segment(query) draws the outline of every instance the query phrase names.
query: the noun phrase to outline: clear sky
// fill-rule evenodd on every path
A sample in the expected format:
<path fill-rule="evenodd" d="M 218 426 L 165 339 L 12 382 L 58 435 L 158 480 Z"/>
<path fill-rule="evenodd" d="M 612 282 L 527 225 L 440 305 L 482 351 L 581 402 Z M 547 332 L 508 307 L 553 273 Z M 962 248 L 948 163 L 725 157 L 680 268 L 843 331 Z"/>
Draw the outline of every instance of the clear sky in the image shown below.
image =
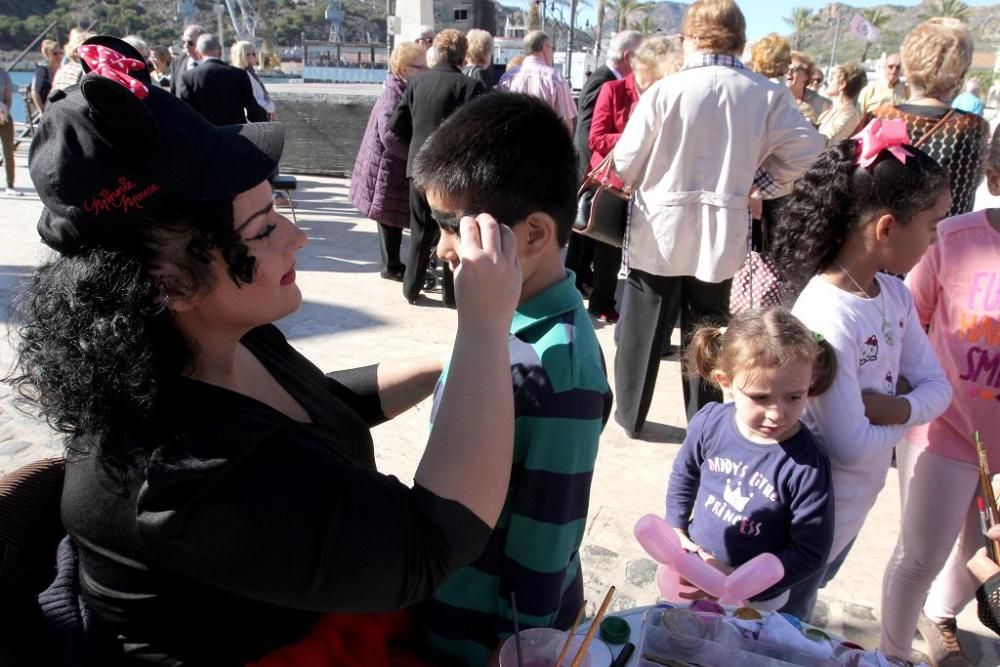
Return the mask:
<path fill-rule="evenodd" d="M 771 32 L 788 35 L 792 30 L 782 18 L 790 16 L 793 7 L 806 7 L 812 9 L 819 9 L 829 4 L 829 0 L 737 0 L 746 18 L 748 26 L 747 37 L 751 40 L 755 40 Z M 921 3 L 916 0 L 849 0 L 846 4 L 859 8 L 890 4 L 906 6 L 915 6 Z M 595 20 L 597 0 L 589 0 L 591 7 L 584 7 L 579 20 L 580 24 L 589 19 L 592 24 Z M 982 6 L 995 4 L 998 0 L 965 0 L 966 4 L 973 6 Z"/>

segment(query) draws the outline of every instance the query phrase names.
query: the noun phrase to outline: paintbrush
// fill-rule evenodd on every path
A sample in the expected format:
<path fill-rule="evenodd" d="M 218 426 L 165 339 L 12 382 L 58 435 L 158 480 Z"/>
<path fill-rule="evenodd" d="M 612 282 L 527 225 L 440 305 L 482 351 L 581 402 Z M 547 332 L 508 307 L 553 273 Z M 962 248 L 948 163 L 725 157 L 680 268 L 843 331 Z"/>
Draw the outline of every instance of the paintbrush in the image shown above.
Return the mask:
<path fill-rule="evenodd" d="M 997 502 L 993 490 L 991 479 L 992 475 L 990 470 L 985 448 L 978 431 L 975 431 L 975 439 L 980 471 L 982 492 L 985 503 L 986 520 L 989 528 L 997 522 Z M 1000 552 L 1000 542 L 992 541 L 993 548 L 989 550 L 992 554 L 992 558 L 996 563 Z"/>
<path fill-rule="evenodd" d="M 590 644 L 599 626 L 615 592 L 615 587 L 611 585 L 598 611 L 593 620 L 587 633 L 570 666 L 571 667 L 579 667 L 587 653 Z"/>
<path fill-rule="evenodd" d="M 516 603 L 516 595 L 512 590 L 511 595 L 511 604 L 513 617 L 513 621 L 515 633 L 515 646 L 517 663 L 518 667 L 523 667 L 522 651 L 520 637 L 518 615 Z"/>
<path fill-rule="evenodd" d="M 584 601 L 573 623 L 571 628 L 567 634 L 566 640 L 559 655 L 555 664 L 556 667 L 560 667 L 569 650 L 570 644 L 578 626 L 585 612 L 586 606 L 586 601 Z"/>

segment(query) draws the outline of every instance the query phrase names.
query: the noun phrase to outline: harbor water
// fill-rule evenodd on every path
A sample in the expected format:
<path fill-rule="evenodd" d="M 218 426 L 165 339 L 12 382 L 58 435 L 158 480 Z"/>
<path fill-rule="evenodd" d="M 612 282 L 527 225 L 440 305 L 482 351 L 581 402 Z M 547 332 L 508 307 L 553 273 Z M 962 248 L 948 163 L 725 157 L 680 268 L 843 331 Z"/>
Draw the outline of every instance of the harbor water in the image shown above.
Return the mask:
<path fill-rule="evenodd" d="M 29 86 L 32 79 L 33 73 L 28 71 L 13 71 L 9 73 L 17 90 L 13 96 L 11 113 L 15 122 L 20 123 L 25 122 L 26 118 L 25 113 L 25 106 L 21 92 Z"/>

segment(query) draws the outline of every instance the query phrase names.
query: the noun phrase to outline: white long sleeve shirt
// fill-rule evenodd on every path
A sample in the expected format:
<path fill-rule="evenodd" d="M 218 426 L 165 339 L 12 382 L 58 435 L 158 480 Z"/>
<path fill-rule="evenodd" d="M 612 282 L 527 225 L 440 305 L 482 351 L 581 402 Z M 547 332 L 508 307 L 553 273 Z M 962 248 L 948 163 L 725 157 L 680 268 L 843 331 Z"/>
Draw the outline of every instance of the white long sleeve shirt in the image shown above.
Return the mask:
<path fill-rule="evenodd" d="M 822 334 L 836 351 L 838 368 L 832 387 L 821 395 L 810 399 L 803 419 L 831 460 L 835 508 L 834 542 L 830 554 L 832 560 L 857 536 L 884 483 L 891 461 L 893 448 L 909 427 L 931 421 L 947 408 L 951 400 L 952 390 L 921 325 L 910 293 L 901 281 L 891 276 L 880 274 L 876 277 L 881 293 L 873 299 L 866 299 L 840 289 L 819 276 L 813 278 L 799 297 L 792 312 L 813 331 Z M 912 408 L 907 424 L 895 426 L 875 426 L 866 417 L 861 391 L 869 390 L 894 396 L 900 374 L 912 385 L 912 391 L 904 396 Z M 883 312 L 893 331 L 894 344 L 890 344 L 883 332 Z"/>

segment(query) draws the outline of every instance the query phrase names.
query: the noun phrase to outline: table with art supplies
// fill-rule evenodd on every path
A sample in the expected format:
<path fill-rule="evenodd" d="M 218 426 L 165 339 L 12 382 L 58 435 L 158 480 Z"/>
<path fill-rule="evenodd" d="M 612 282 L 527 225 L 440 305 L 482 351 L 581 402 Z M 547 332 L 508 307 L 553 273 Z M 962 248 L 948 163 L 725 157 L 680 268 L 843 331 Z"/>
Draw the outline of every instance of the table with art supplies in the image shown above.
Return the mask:
<path fill-rule="evenodd" d="M 861 647 L 788 615 L 757 611 L 749 607 L 724 607 L 707 599 L 678 605 L 666 602 L 619 612 L 601 619 L 597 637 L 607 648 L 613 660 L 606 663 L 591 662 L 594 667 L 605 664 L 617 667 L 683 667 L 687 666 L 718 667 L 733 665 L 753 667 L 787 667 L 791 666 L 828 667 L 847 665 L 862 667 L 886 666 L 896 664 Z M 580 636 L 592 626 L 589 622 L 577 629 L 576 636 Z"/>

